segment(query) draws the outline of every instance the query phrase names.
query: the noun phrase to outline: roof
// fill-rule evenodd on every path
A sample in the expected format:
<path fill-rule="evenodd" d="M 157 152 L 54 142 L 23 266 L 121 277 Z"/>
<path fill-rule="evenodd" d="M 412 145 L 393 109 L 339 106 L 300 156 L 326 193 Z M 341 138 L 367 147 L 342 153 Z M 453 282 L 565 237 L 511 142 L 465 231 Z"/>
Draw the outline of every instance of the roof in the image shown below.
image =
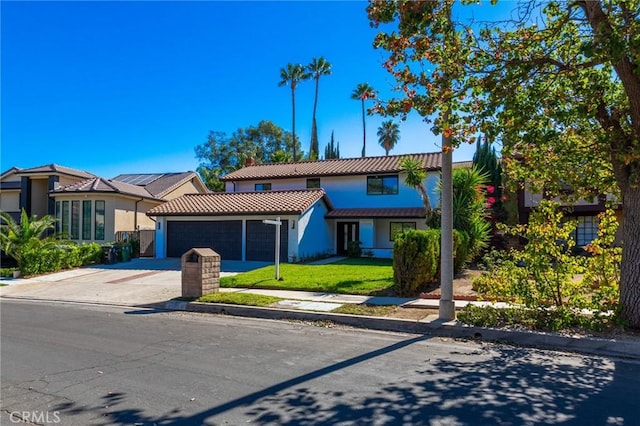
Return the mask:
<path fill-rule="evenodd" d="M 4 178 L 9 175 L 20 171 L 21 169 L 18 167 L 15 166 L 1 173 L 0 174 L 0 178 Z"/>
<path fill-rule="evenodd" d="M 331 205 L 323 189 L 307 189 L 303 190 L 270 191 L 258 192 L 228 192 L 197 194 L 187 194 L 155 207 L 146 213 L 150 216 L 217 216 L 271 214 L 301 214 L 322 198 L 331 209 Z"/>
<path fill-rule="evenodd" d="M 84 180 L 83 181 L 68 185 L 59 187 L 51 191 L 52 194 L 86 193 L 111 193 L 145 198 L 159 201 L 163 201 L 149 193 L 145 188 L 139 186 L 97 177 L 93 178 Z"/>
<path fill-rule="evenodd" d="M 335 209 L 329 212 L 325 217 L 333 219 L 348 218 L 426 218 L 426 212 L 424 208 L 406 207 L 408 208 L 351 208 Z"/>
<path fill-rule="evenodd" d="M 454 169 L 459 168 L 467 168 L 471 169 L 473 166 L 473 161 L 457 161 L 459 162 L 454 162 L 453 161 L 452 166 Z"/>
<path fill-rule="evenodd" d="M 47 165 L 24 169 L 21 169 L 16 173 L 21 175 L 26 174 L 62 174 L 76 177 L 85 178 L 91 178 L 96 176 L 91 173 L 75 169 L 57 165 L 58 164 L 49 164 Z"/>
<path fill-rule="evenodd" d="M 387 173 L 400 173 L 399 161 L 406 158 L 411 158 L 421 163 L 426 170 L 439 170 L 441 166 L 441 152 L 373 157 L 365 157 L 289 163 L 278 163 L 264 164 L 245 167 L 222 177 L 222 181 L 232 181 L 260 179 L 271 179 L 297 177 L 309 177 L 336 176 Z"/>
<path fill-rule="evenodd" d="M 151 194 L 155 197 L 160 198 L 186 182 L 194 178 L 200 179 L 198 175 L 192 171 L 175 173 L 137 174 L 121 174 L 113 178 L 112 180 L 143 187 Z"/>

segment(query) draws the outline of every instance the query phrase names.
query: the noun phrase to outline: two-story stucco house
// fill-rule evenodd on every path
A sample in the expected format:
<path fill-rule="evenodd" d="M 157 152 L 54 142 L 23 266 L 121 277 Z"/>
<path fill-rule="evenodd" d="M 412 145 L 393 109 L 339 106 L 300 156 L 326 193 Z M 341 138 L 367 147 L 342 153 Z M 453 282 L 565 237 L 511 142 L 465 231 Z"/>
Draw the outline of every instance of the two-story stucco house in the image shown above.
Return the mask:
<path fill-rule="evenodd" d="M 0 175 L 0 210 L 7 212 L 16 220 L 20 220 L 20 213 L 23 208 L 29 216 L 34 215 L 41 217 L 48 214 L 57 218 L 57 231 L 66 234 L 71 239 L 78 242 L 95 242 L 102 243 L 114 241 L 118 232 L 130 232 L 142 229 L 155 229 L 155 221 L 145 213 L 152 208 L 186 193 L 203 193 L 210 192 L 195 172 L 119 175 L 112 179 L 106 179 L 87 172 L 53 164 L 41 166 L 24 169 L 13 167 Z"/>
<path fill-rule="evenodd" d="M 225 193 L 192 194 L 179 197 L 150 210 L 147 214 L 156 218 L 156 257 L 179 257 L 192 247 L 209 247 L 219 253 L 224 260 L 273 260 L 275 251 L 275 226 L 263 223 L 265 219 L 272 220 L 279 217 L 282 222 L 280 258 L 293 262 L 320 255 L 346 254 L 349 241 L 360 241 L 363 251 L 370 251 L 377 257 L 391 257 L 394 235 L 405 229 L 425 229 L 425 211 L 418 192 L 404 183 L 405 176 L 398 165 L 402 159 L 409 157 L 420 162 L 427 174 L 424 184 L 427 189 L 432 207 L 439 204 L 436 188 L 441 168 L 441 153 L 425 153 L 393 156 L 337 159 L 303 162 L 254 165 L 250 163 L 245 167 L 223 177 L 226 187 Z"/>

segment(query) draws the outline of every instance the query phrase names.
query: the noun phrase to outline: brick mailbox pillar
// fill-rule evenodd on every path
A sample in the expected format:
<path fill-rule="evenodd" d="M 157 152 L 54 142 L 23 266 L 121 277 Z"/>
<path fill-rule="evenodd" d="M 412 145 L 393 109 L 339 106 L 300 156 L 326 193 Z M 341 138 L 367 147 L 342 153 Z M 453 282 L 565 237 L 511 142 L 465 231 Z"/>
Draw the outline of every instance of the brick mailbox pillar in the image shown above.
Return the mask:
<path fill-rule="evenodd" d="M 220 255 L 208 248 L 193 248 L 182 255 L 181 260 L 182 284 L 182 297 L 189 298 L 193 298 L 200 297 L 206 294 L 218 292 L 220 280 Z"/>

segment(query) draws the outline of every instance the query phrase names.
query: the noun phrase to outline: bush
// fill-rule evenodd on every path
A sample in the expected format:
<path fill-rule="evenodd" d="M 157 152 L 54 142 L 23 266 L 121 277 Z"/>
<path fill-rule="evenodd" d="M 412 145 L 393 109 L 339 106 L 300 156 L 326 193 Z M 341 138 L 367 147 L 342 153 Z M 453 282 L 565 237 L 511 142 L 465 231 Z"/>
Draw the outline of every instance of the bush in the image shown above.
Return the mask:
<path fill-rule="evenodd" d="M 395 240 L 393 253 L 394 287 L 395 294 L 399 296 L 415 296 L 419 290 L 436 281 L 439 276 L 440 230 L 426 230 L 428 231 L 414 230 L 406 231 L 398 235 Z"/>
<path fill-rule="evenodd" d="M 457 314 L 457 319 L 465 324 L 483 327 L 516 327 L 529 330 L 546 331 L 557 331 L 565 329 L 584 329 L 600 331 L 613 324 L 613 317 L 596 313 L 590 316 L 584 315 L 578 310 L 566 308 L 528 308 L 522 307 L 498 308 L 491 306 L 477 306 L 469 304 Z"/>
<path fill-rule="evenodd" d="M 64 244 L 54 247 L 43 247 L 35 241 L 30 244 L 25 245 L 22 250 L 22 274 L 28 276 L 60 271 L 61 270 L 75 268 L 100 261 L 102 254 L 101 246 L 95 243 L 79 245 L 75 244 Z"/>
<path fill-rule="evenodd" d="M 350 241 L 347 246 L 347 253 L 348 257 L 354 258 L 358 258 L 362 256 L 362 254 L 361 241 Z"/>
<path fill-rule="evenodd" d="M 0 277 L 7 278 L 7 277 L 11 277 L 13 276 L 13 272 L 17 269 L 15 268 L 0 268 Z"/>

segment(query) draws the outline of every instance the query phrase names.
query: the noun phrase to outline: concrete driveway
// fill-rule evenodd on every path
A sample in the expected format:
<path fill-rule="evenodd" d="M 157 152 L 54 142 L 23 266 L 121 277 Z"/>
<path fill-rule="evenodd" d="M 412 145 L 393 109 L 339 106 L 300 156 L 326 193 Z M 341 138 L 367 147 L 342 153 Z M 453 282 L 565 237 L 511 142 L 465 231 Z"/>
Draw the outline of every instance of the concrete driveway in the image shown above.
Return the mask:
<path fill-rule="evenodd" d="M 9 284 L 0 288 L 0 296 L 8 297 L 76 302 L 85 302 L 133 306 L 142 306 L 166 301 L 181 295 L 181 280 L 180 259 L 175 258 L 163 259 L 141 258 L 111 265 L 97 265 L 24 279 L 2 280 L 2 284 Z M 223 261 L 221 265 L 221 276 L 228 276 L 265 266 L 270 263 L 262 262 Z"/>

